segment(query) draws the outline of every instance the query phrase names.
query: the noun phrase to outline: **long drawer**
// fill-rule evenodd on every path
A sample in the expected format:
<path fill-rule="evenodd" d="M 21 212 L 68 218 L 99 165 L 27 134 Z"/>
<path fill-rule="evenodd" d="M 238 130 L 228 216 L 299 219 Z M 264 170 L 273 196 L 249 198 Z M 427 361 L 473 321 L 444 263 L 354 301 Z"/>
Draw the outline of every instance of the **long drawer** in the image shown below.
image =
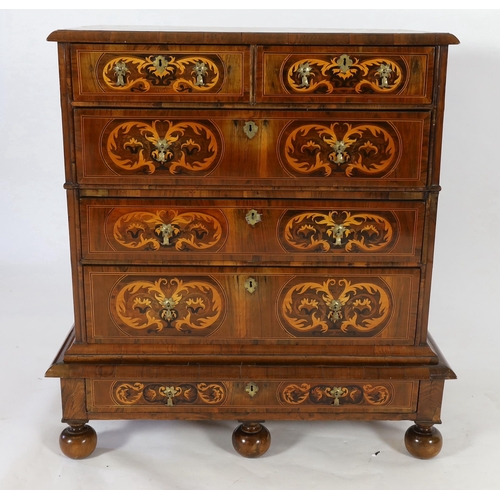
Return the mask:
<path fill-rule="evenodd" d="M 431 117 L 429 112 L 339 112 L 237 111 L 123 110 L 79 109 L 75 111 L 76 153 L 76 180 L 83 185 L 185 186 L 262 185 L 330 190 L 336 187 L 371 188 L 426 187 Z"/>
<path fill-rule="evenodd" d="M 119 199 L 83 198 L 81 202 L 82 253 L 84 259 L 126 263 L 165 263 L 188 264 L 194 262 L 259 264 L 300 262 L 330 265 L 346 264 L 358 266 L 395 263 L 408 266 L 420 264 L 421 258 L 425 202 L 354 201 L 240 200 L 211 200 L 207 201 L 156 199 Z"/>
<path fill-rule="evenodd" d="M 273 268 L 192 268 L 114 267 L 86 266 L 84 270 L 84 283 L 86 303 L 86 341 L 90 343 L 168 343 L 197 345 L 206 344 L 299 344 L 326 345 L 341 344 L 409 345 L 414 343 L 418 302 L 420 269 L 408 269 Z"/>
<path fill-rule="evenodd" d="M 89 412 L 111 412 L 130 413 L 147 412 L 176 414 L 195 409 L 199 409 L 205 412 L 234 411 L 315 412 L 328 414 L 398 412 L 409 413 L 415 411 L 418 387 L 417 381 L 362 380 L 303 380 L 225 381 L 203 380 L 193 381 L 164 379 L 158 380 L 132 379 L 128 380 L 101 380 L 89 379 L 87 383 L 87 398 Z"/>

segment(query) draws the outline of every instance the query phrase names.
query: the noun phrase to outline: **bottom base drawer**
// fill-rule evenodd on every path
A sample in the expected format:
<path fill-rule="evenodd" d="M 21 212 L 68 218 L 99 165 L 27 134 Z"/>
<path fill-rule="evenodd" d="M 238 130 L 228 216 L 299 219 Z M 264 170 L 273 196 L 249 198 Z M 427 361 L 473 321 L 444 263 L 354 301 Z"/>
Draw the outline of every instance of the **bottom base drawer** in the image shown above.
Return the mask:
<path fill-rule="evenodd" d="M 332 380 L 320 381 L 316 380 L 260 381 L 209 381 L 141 380 L 105 380 L 89 379 L 86 384 L 88 411 L 92 413 L 184 413 L 192 411 L 197 412 L 262 412 L 285 413 L 289 412 L 320 413 L 344 412 L 351 413 L 412 413 L 417 409 L 418 381 L 383 381 L 379 380 L 361 381 Z"/>

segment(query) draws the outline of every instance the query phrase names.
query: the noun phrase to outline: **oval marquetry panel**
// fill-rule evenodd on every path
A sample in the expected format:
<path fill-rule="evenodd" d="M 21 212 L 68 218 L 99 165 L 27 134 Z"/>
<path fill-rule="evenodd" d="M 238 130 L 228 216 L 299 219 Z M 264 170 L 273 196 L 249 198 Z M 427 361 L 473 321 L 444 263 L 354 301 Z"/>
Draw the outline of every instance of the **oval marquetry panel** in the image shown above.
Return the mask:
<path fill-rule="evenodd" d="M 282 80 L 285 90 L 290 93 L 301 94 L 392 94 L 398 93 L 404 85 L 407 75 L 406 61 L 402 57 L 395 55 L 385 57 L 363 54 L 350 55 L 346 53 L 332 53 L 328 55 L 318 55 L 314 54 L 308 57 L 298 55 L 288 57 L 283 66 Z"/>
<path fill-rule="evenodd" d="M 135 174 L 169 176 L 205 176 L 212 172 L 218 165 L 222 157 L 223 139 L 218 129 L 213 122 L 206 120 L 164 120 L 132 119 L 130 120 L 111 120 L 104 129 L 102 135 L 101 151 L 105 162 L 111 170 L 120 175 Z"/>
<path fill-rule="evenodd" d="M 367 276 L 366 278 L 331 278 L 297 277 L 290 280 L 282 289 L 278 298 L 277 305 L 278 317 L 285 330 L 294 337 L 373 337 L 379 334 L 388 324 L 392 314 L 393 306 L 393 298 L 391 290 L 381 278 Z"/>
<path fill-rule="evenodd" d="M 134 337 L 152 335 L 177 336 L 181 335 L 198 336 L 207 336 L 213 334 L 224 321 L 227 309 L 225 294 L 220 285 L 209 276 L 199 277 L 190 276 L 186 277 L 138 277 L 126 276 L 117 282 L 111 291 L 109 301 L 109 308 L 110 316 L 121 331 L 126 334 Z"/>
<path fill-rule="evenodd" d="M 96 69 L 96 78 L 104 92 L 139 93 L 182 94 L 197 93 L 216 93 L 221 89 L 225 76 L 225 70 L 221 58 L 215 54 L 204 54 L 172 52 L 139 53 L 103 53 L 99 59 Z"/>
<path fill-rule="evenodd" d="M 214 210 L 206 209 L 202 210 L 154 209 L 142 209 L 136 210 L 120 208 L 115 208 L 110 212 L 105 225 L 106 237 L 115 250 L 166 252 L 188 252 L 217 251 L 224 245 L 228 231 L 226 218 L 221 210 Z"/>
<path fill-rule="evenodd" d="M 376 212 L 378 211 L 324 210 L 307 211 L 289 210 L 282 215 L 279 224 L 278 237 L 285 251 L 292 253 L 334 252 L 339 253 L 365 253 L 390 252 L 398 240 L 400 232 L 397 216 L 391 211 Z"/>
<path fill-rule="evenodd" d="M 280 134 L 279 149 L 280 161 L 287 172 L 294 177 L 303 177 L 382 178 L 388 175 L 396 167 L 402 153 L 402 141 L 396 130 L 389 122 L 335 121 L 317 120 L 313 122 L 293 121 Z"/>
<path fill-rule="evenodd" d="M 179 406 L 190 405 L 190 406 L 219 405 L 223 404 L 227 396 L 227 389 L 223 383 L 219 382 L 196 383 L 174 382 L 169 381 L 163 382 L 130 382 L 118 381 L 113 384 L 111 391 L 112 398 L 115 404 L 120 405 L 134 406 L 155 405 Z"/>
<path fill-rule="evenodd" d="M 324 383 L 320 384 L 316 383 L 299 383 L 294 383 L 282 384 L 278 391 L 278 396 L 281 402 L 290 405 L 301 405 L 305 406 L 312 405 L 332 405 L 338 407 L 354 405 L 365 406 L 385 406 L 390 404 L 394 396 L 394 387 L 388 383 L 381 384 L 374 383 L 347 384 L 344 382 Z"/>

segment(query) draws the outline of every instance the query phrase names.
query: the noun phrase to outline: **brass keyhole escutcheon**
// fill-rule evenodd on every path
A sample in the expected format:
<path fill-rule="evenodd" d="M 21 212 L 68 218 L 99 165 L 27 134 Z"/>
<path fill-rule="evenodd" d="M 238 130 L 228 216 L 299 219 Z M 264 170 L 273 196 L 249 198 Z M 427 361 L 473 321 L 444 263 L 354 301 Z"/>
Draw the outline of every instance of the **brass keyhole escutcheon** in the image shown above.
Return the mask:
<path fill-rule="evenodd" d="M 351 58 L 346 54 L 342 54 L 335 62 L 339 67 L 341 72 L 344 74 L 348 72 L 353 64 L 353 62 Z"/>
<path fill-rule="evenodd" d="M 254 209 L 253 209 L 246 213 L 245 219 L 249 225 L 254 226 L 262 220 L 262 214 L 260 214 Z"/>
<path fill-rule="evenodd" d="M 250 382 L 246 385 L 245 390 L 252 398 L 253 398 L 259 390 L 259 388 L 257 384 L 253 382 Z"/>
<path fill-rule="evenodd" d="M 258 126 L 252 121 L 246 121 L 243 130 L 249 139 L 251 139 L 257 134 L 258 130 Z"/>
<path fill-rule="evenodd" d="M 244 286 L 247 291 L 252 294 L 256 291 L 257 287 L 257 282 L 255 278 L 249 277 L 245 282 Z"/>

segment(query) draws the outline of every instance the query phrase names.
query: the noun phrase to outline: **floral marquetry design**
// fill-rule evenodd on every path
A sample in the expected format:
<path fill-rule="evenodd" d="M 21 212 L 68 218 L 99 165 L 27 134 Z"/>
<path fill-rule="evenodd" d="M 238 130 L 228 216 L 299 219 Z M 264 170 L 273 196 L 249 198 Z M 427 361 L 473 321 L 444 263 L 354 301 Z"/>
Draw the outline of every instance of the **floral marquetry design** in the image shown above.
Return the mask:
<path fill-rule="evenodd" d="M 405 80 L 406 66 L 404 60 L 399 57 L 388 58 L 374 57 L 363 55 L 356 56 L 345 54 L 340 54 L 329 56 L 308 58 L 304 59 L 290 58 L 285 65 L 284 74 L 284 85 L 288 92 L 306 94 L 332 94 L 336 93 L 349 94 L 373 94 L 396 93 L 402 89 Z"/>
<path fill-rule="evenodd" d="M 283 326 L 287 332 L 296 337 L 319 337 L 323 336 L 338 337 L 372 337 L 378 334 L 386 327 L 391 315 L 393 301 L 391 292 L 386 283 L 379 278 L 371 278 L 370 282 L 344 279 L 313 279 L 307 280 L 297 277 L 288 282 L 281 292 L 278 299 L 278 316 Z"/>
<path fill-rule="evenodd" d="M 213 93 L 218 91 L 222 85 L 224 77 L 224 69 L 221 59 L 216 55 L 205 56 L 174 53 L 149 55 L 144 54 L 124 55 L 116 56 L 112 54 L 104 54 L 98 66 L 102 75 L 102 81 L 106 90 L 113 91 L 139 93 L 152 93 L 157 92 L 175 94 L 180 94 L 198 92 L 206 92 Z"/>
<path fill-rule="evenodd" d="M 106 228 L 109 238 L 116 250 L 163 251 L 185 252 L 190 251 L 217 251 L 224 244 L 223 229 L 219 220 L 224 220 L 223 212 L 213 210 L 209 213 L 197 211 L 167 210 L 168 209 L 152 210 L 128 211 L 124 214 L 122 209 L 114 209 L 109 217 Z"/>
<path fill-rule="evenodd" d="M 194 176 L 206 176 L 215 169 L 220 161 L 222 152 L 222 137 L 216 126 L 210 121 L 193 121 L 147 120 L 143 121 L 129 120 L 112 120 L 106 127 L 103 133 L 102 149 L 106 163 L 114 172 L 122 175 L 127 174 L 185 175 Z"/>
<path fill-rule="evenodd" d="M 327 252 L 366 253 L 388 251 L 392 248 L 397 240 L 397 220 L 392 212 L 386 212 L 383 216 L 376 213 L 356 212 L 336 210 L 328 211 L 305 212 L 287 211 L 281 219 L 279 237 L 286 251 L 291 252 Z"/>
<path fill-rule="evenodd" d="M 329 405 L 338 406 L 359 405 L 382 406 L 390 403 L 394 394 L 394 388 L 389 384 L 380 385 L 362 384 L 343 385 L 338 383 L 332 384 L 319 384 L 296 383 L 292 384 L 282 384 L 278 391 L 278 398 L 284 403 L 291 405 Z"/>
<path fill-rule="evenodd" d="M 401 153 L 401 141 L 398 134 L 389 122 L 379 123 L 349 123 L 345 122 L 311 123 L 301 123 L 293 121 L 282 132 L 279 145 L 280 158 L 285 169 L 294 177 L 307 176 L 383 178 L 395 168 Z"/>
<path fill-rule="evenodd" d="M 183 277 L 156 278 L 127 276 L 115 285 L 110 295 L 110 312 L 111 316 L 121 331 L 131 336 L 153 335 L 176 336 L 183 335 L 208 336 L 215 332 L 223 322 L 226 312 L 226 301 L 223 290 L 217 282 L 211 278 Z"/>
<path fill-rule="evenodd" d="M 171 382 L 159 383 L 125 382 L 115 382 L 111 389 L 111 395 L 116 404 L 121 405 L 164 405 L 168 406 L 187 405 L 219 405 L 223 404 L 227 396 L 227 390 L 224 384 L 220 382 L 214 383 L 175 383 Z"/>

